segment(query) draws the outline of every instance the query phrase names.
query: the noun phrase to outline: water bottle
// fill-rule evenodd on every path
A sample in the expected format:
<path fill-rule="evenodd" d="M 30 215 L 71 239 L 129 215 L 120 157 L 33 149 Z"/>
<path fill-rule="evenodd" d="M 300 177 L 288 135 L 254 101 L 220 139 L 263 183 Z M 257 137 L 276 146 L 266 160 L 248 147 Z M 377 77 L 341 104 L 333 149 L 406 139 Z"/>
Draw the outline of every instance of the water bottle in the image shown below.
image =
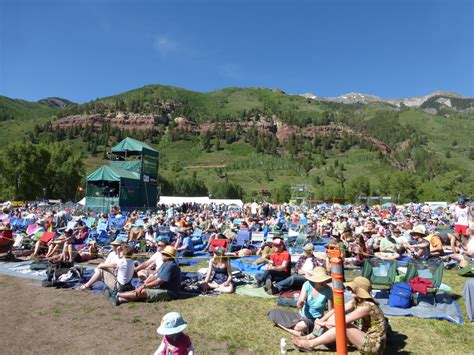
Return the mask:
<path fill-rule="evenodd" d="M 280 348 L 281 354 L 286 354 L 287 352 L 287 343 L 286 338 L 281 338 L 280 343 Z"/>

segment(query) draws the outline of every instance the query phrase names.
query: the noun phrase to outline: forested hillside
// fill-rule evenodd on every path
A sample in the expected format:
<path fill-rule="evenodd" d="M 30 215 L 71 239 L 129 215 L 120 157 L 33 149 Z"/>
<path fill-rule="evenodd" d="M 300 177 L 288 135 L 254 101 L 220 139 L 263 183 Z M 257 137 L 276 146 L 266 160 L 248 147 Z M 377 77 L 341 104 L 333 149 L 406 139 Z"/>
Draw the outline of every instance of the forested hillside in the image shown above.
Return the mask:
<path fill-rule="evenodd" d="M 345 103 L 286 94 L 280 90 L 255 88 L 228 88 L 207 93 L 201 93 L 168 86 L 150 85 L 118 95 L 100 99 L 84 104 L 51 108 L 18 100 L 0 98 L 0 111 L 5 119 L 0 125 L 2 138 L 8 141 L 29 142 L 33 148 L 61 141 L 83 158 L 85 167 L 80 174 L 84 175 L 102 163 L 110 147 L 125 136 L 131 136 L 155 146 L 160 150 L 161 189 L 163 194 L 197 195 L 210 194 L 215 197 L 241 197 L 252 199 L 262 189 L 269 190 L 275 200 L 288 200 L 292 185 L 305 184 L 313 186 L 315 199 L 346 198 L 354 201 L 361 195 L 391 195 L 395 201 L 452 199 L 459 192 L 474 194 L 474 116 L 473 99 L 439 95 L 432 95 L 417 108 L 380 101 Z M 11 175 L 2 174 L 3 182 L 0 197 L 9 198 L 19 190 L 8 187 Z M 54 197 L 77 198 L 77 192 L 48 188 Z M 18 197 L 30 199 L 45 193 L 39 185 Z M 8 150 L 2 149 L 3 164 L 10 159 Z"/>

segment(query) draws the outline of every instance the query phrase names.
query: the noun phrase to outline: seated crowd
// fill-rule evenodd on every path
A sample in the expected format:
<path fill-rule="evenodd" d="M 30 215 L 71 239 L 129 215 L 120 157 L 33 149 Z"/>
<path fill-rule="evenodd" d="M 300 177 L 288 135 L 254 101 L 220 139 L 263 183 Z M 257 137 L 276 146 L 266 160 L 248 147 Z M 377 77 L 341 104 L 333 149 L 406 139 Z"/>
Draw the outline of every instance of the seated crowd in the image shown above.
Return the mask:
<path fill-rule="evenodd" d="M 209 253 L 210 257 L 204 277 L 197 285 L 202 292 L 231 293 L 235 291 L 230 257 L 254 255 L 259 258 L 252 261 L 261 267 L 255 275 L 254 288 L 263 287 L 268 294 L 277 294 L 290 290 L 298 291 L 296 305 L 299 311 L 293 312 L 274 309 L 268 313 L 269 320 L 292 334 L 295 346 L 304 350 L 321 348 L 335 342 L 335 331 L 331 279 L 327 253 L 315 251 L 316 242 L 338 246 L 345 266 L 360 267 L 366 259 L 395 260 L 402 258 L 421 261 L 436 258 L 443 260 L 450 258 L 463 266 L 472 262 L 474 255 L 474 217 L 464 198 L 460 198 L 450 209 L 432 211 L 425 206 L 384 209 L 351 206 L 345 209 L 317 208 L 302 211 L 287 205 L 273 206 L 266 204 L 256 207 L 252 204 L 238 210 L 212 206 L 164 206 L 156 213 L 144 215 L 135 210 L 126 217 L 120 231 L 106 231 L 116 238 L 110 243 L 111 249 L 104 261 L 98 264 L 91 278 L 78 289 L 89 290 L 100 280 L 105 284 L 105 294 L 113 304 L 141 301 L 151 302 L 177 300 L 181 295 L 182 277 L 179 258 L 191 258 L 196 254 L 199 240 L 200 249 Z M 86 224 L 83 217 L 72 226 L 67 218 L 51 213 L 37 220 L 34 232 L 29 236 L 36 239 L 32 258 L 45 258 L 53 262 L 86 262 L 100 256 L 98 242 L 89 238 L 94 228 Z M 345 284 L 354 299 L 346 304 L 347 339 L 362 352 L 378 354 L 384 351 L 386 336 L 385 318 L 376 301 L 372 298 L 370 281 L 360 276 Z M 244 230 L 248 235 L 263 233 L 265 240 L 253 245 L 250 239 L 239 245 L 239 236 Z M 297 260 L 292 268 L 293 242 L 289 242 L 291 231 L 301 243 Z M 97 225 L 122 216 L 120 211 L 116 210 L 110 215 L 98 215 Z M 142 252 L 142 262 L 132 259 L 135 250 Z M 139 281 L 134 287 L 132 280 L 136 274 Z M 120 232 L 127 237 L 120 238 Z"/>

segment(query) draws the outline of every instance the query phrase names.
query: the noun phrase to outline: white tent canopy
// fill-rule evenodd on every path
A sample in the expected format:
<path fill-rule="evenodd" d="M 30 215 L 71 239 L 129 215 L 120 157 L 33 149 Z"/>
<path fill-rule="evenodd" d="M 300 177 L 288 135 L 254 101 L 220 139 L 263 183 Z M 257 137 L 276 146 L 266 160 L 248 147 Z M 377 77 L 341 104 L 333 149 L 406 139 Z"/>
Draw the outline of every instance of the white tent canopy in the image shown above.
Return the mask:
<path fill-rule="evenodd" d="M 210 203 L 219 204 L 232 205 L 236 205 L 242 208 L 243 204 L 242 200 L 238 199 L 212 199 L 211 198 Z"/>
<path fill-rule="evenodd" d="M 188 197 L 168 196 L 160 196 L 159 204 L 164 204 L 168 205 L 173 204 L 192 203 L 205 204 L 209 204 L 210 200 L 208 196 L 202 197 Z"/>
<path fill-rule="evenodd" d="M 203 197 L 190 197 L 168 196 L 160 196 L 159 204 L 164 204 L 168 205 L 173 204 L 192 203 L 205 204 L 211 204 L 211 203 L 215 204 L 236 205 L 242 208 L 243 202 L 239 199 L 210 199 L 207 196 Z"/>
<path fill-rule="evenodd" d="M 84 206 L 85 206 L 86 202 L 86 197 L 85 197 L 79 201 L 78 204 Z"/>

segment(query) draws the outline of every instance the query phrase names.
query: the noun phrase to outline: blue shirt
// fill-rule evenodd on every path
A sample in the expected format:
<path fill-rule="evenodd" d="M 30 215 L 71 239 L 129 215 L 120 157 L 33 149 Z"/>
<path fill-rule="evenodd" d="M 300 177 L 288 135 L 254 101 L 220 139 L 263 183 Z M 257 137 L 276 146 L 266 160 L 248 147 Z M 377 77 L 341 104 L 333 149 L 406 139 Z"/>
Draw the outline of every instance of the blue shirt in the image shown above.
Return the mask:
<path fill-rule="evenodd" d="M 327 285 L 322 288 L 317 296 L 312 295 L 313 288 L 310 282 L 306 281 L 303 285 L 302 290 L 306 291 L 307 295 L 304 306 L 301 308 L 300 313 L 303 316 L 309 319 L 316 319 L 322 317 L 327 306 L 328 300 L 332 300 L 333 296 L 332 289 Z"/>
<path fill-rule="evenodd" d="M 179 295 L 180 290 L 181 286 L 181 272 L 179 266 L 173 261 L 167 261 L 162 264 L 159 269 L 157 273 L 157 278 L 165 282 L 157 288 L 164 289 L 170 291 L 176 295 Z"/>

